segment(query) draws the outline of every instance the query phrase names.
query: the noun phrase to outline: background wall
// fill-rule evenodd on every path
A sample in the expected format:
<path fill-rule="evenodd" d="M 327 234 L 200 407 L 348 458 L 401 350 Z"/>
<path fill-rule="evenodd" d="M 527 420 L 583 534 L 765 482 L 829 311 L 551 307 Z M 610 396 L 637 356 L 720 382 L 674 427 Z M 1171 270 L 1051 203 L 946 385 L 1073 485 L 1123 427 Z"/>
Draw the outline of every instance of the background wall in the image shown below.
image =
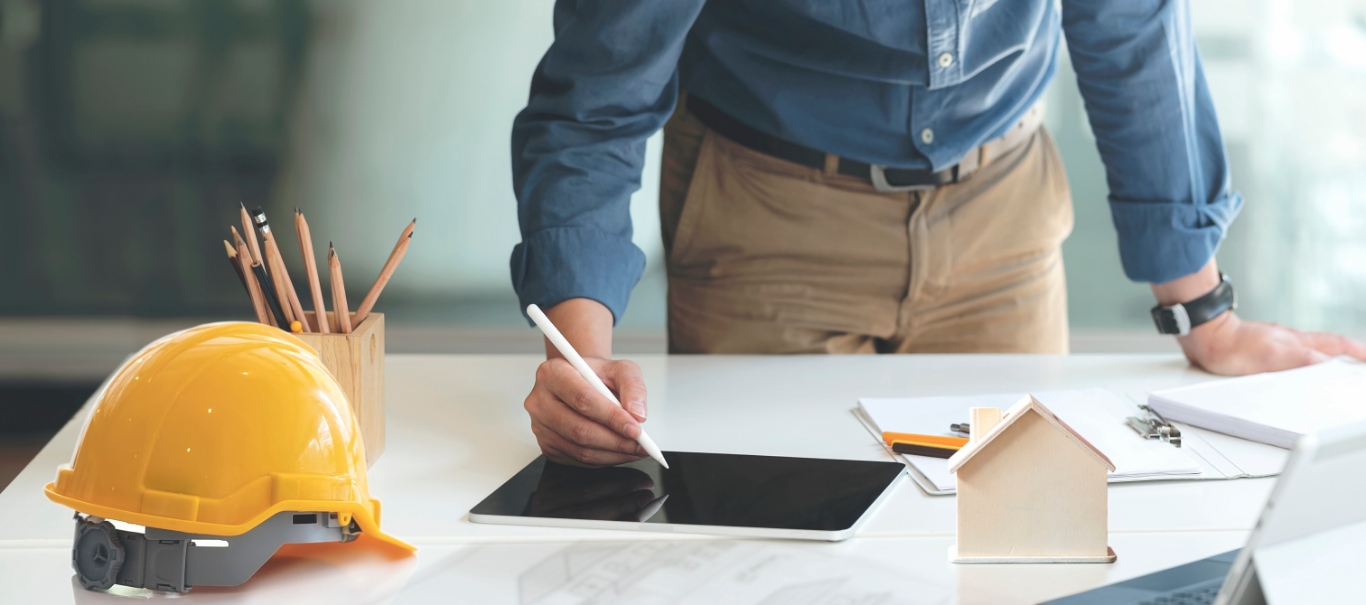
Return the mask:
<path fill-rule="evenodd" d="M 408 216 L 419 216 L 420 247 L 416 245 L 386 294 L 387 302 L 403 304 L 405 314 L 435 321 L 516 322 L 518 314 L 511 294 L 508 259 L 512 246 L 520 240 L 511 185 L 509 138 L 512 120 L 525 103 L 531 73 L 552 40 L 551 0 L 488 3 L 412 0 L 395 3 L 343 3 L 320 6 L 309 72 L 294 134 L 295 144 L 276 198 L 309 209 L 311 223 L 347 245 L 348 263 L 366 276 L 376 272 Z M 651 144 L 641 192 L 632 201 L 638 242 L 655 265 L 659 255 L 657 199 L 659 136 Z M 644 323 L 632 312 L 632 325 L 654 327 L 663 316 L 656 312 Z"/>

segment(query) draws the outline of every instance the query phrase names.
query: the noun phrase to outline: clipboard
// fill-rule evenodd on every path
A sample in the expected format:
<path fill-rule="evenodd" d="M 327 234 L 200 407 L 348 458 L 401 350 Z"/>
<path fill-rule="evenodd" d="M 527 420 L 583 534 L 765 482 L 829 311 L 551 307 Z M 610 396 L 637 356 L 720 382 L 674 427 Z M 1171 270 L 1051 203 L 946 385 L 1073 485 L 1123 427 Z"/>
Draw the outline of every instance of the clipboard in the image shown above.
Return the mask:
<path fill-rule="evenodd" d="M 1244 440 L 1174 422 L 1169 424 L 1179 429 L 1181 437 L 1179 448 L 1168 442 L 1144 437 L 1129 426 L 1128 418 L 1145 416 L 1139 401 L 1130 396 L 1122 397 L 1105 389 L 1033 392 L 1063 419 L 1116 462 L 1117 470 L 1110 477 L 1110 482 L 1231 479 L 1276 476 L 1284 466 L 1290 451 L 1281 448 Z M 963 396 L 903 398 L 861 398 L 852 413 L 884 448 L 880 434 L 886 431 L 952 435 L 949 425 L 967 419 L 970 407 L 1007 407 L 1025 393 L 1005 393 Z M 947 471 L 947 461 L 940 459 L 892 452 L 888 453 L 906 465 L 914 482 L 928 495 L 947 495 L 955 493 L 954 478 Z"/>

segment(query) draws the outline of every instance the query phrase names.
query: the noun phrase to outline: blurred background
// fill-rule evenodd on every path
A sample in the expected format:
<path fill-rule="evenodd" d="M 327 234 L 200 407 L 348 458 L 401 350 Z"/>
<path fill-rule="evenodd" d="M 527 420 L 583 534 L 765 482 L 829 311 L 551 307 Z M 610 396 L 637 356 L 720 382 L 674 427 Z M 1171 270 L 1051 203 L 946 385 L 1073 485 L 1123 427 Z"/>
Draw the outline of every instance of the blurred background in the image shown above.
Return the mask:
<path fill-rule="evenodd" d="M 250 304 L 222 252 L 229 225 L 238 225 L 238 204 L 262 205 L 273 218 L 297 285 L 302 266 L 289 221 L 296 206 L 308 215 L 316 249 L 333 241 L 345 268 L 352 302 L 360 300 L 408 220 L 419 218 L 412 247 L 376 308 L 388 316 L 388 352 L 537 352 L 542 341 L 521 319 L 508 275 L 508 256 L 519 238 L 509 168 L 509 124 L 525 102 L 530 74 L 552 39 L 551 0 L 478 1 L 472 0 L 0 0 L 0 487 L 128 354 L 161 334 L 203 321 L 251 317 Z M 1366 336 L 1366 196 L 1366 0 L 1192 0 L 1195 29 L 1233 168 L 1233 180 L 1248 202 L 1217 257 L 1238 287 L 1243 316 Z M 1068 165 L 1077 221 L 1065 248 L 1074 352 L 1176 351 L 1175 342 L 1155 335 L 1147 311 L 1153 302 L 1147 287 L 1124 279 L 1108 210 L 1104 175 L 1066 53 L 1049 96 L 1048 124 Z M 638 243 L 650 260 L 616 335 L 619 354 L 664 352 L 665 299 L 656 203 L 659 143 L 653 138 L 642 188 L 631 204 Z"/>

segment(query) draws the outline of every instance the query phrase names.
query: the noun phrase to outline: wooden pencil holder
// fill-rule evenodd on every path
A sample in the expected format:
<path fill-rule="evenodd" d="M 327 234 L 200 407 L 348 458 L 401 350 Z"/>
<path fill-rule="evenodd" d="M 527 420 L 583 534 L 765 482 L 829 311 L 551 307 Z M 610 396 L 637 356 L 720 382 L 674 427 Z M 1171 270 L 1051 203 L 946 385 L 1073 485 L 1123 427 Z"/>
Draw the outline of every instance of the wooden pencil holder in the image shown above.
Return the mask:
<path fill-rule="evenodd" d="M 317 351 L 323 363 L 340 385 L 354 413 L 362 435 L 368 465 L 372 465 L 383 452 L 385 445 L 384 368 L 385 345 L 384 314 L 372 312 L 348 334 L 336 333 L 332 313 L 328 312 L 326 316 L 332 331 L 328 333 L 309 332 L 295 335 Z M 317 326 L 314 312 L 305 312 L 310 326 Z"/>

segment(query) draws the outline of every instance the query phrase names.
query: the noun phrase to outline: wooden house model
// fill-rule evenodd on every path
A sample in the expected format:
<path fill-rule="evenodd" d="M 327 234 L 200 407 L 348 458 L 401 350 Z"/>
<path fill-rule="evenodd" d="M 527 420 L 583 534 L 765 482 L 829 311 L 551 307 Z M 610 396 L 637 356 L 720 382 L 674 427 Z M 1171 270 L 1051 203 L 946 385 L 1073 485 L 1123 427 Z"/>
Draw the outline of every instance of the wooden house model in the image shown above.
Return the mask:
<path fill-rule="evenodd" d="M 957 475 L 957 543 L 951 557 L 957 563 L 1110 563 L 1117 557 L 1107 544 L 1107 473 L 1115 469 L 1110 459 L 1029 394 L 1003 414 L 999 408 L 972 408 L 970 442 L 949 459 L 949 471 Z"/>

